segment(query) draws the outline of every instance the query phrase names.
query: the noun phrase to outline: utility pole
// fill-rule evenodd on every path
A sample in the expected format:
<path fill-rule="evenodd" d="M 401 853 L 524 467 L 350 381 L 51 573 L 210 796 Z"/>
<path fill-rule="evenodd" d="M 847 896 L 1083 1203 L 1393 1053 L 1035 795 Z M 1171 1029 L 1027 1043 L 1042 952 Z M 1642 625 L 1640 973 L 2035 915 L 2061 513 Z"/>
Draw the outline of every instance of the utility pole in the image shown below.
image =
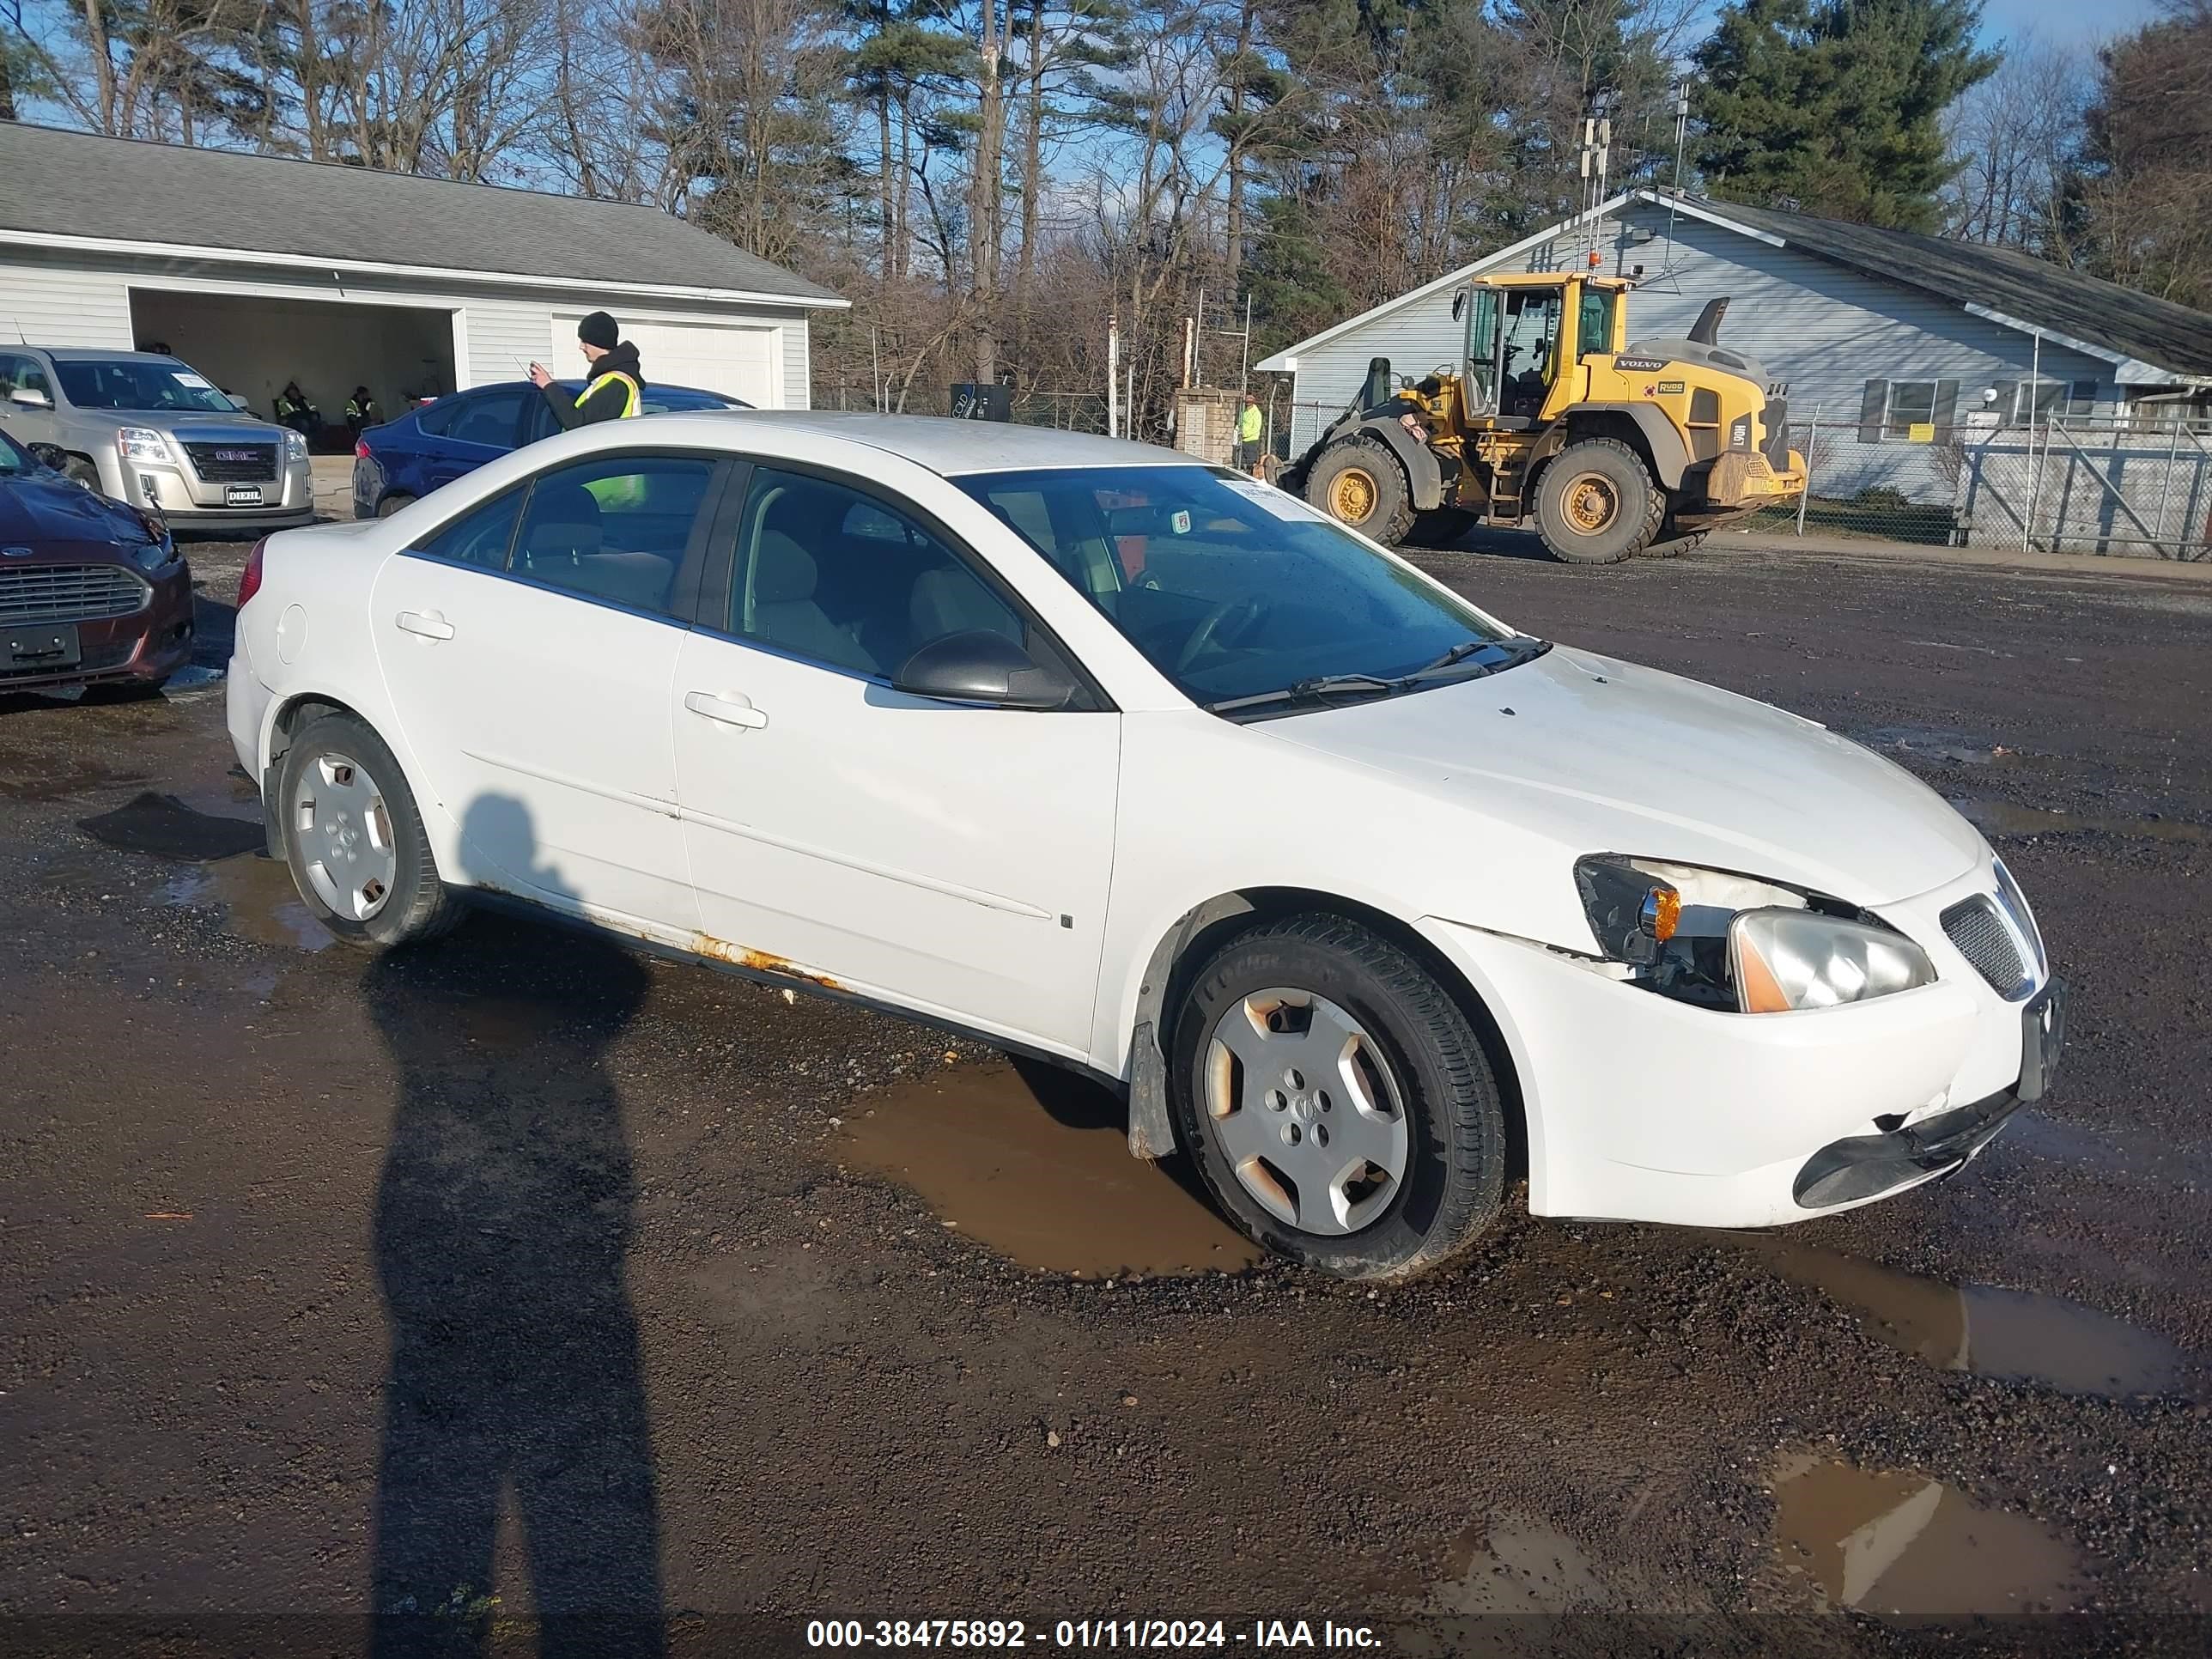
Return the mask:
<path fill-rule="evenodd" d="M 1109 320 L 1107 347 L 1107 435 L 1116 438 L 1121 435 L 1117 379 L 1119 352 L 1118 314 L 1111 314 Z"/>

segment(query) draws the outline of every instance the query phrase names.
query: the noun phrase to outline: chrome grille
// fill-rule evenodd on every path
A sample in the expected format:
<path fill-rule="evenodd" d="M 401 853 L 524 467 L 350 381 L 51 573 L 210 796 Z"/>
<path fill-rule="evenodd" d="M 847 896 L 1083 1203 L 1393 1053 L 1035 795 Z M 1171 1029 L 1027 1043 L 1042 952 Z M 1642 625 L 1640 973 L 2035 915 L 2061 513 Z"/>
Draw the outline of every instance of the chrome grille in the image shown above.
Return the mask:
<path fill-rule="evenodd" d="M 2033 981 L 2012 929 L 2007 926 L 1991 896 L 1976 896 L 1948 907 L 1941 915 L 1941 924 L 1948 938 L 1984 978 L 2006 1000 L 2017 1000 L 2033 988 Z"/>
<path fill-rule="evenodd" d="M 276 478 L 276 450 L 274 445 L 244 443 L 201 443 L 185 442 L 183 446 L 198 477 L 207 482 L 269 482 Z"/>
<path fill-rule="evenodd" d="M 0 568 L 0 623 L 87 621 L 126 615 L 141 608 L 150 599 L 150 586 L 131 571 L 114 565 L 39 565 Z"/>

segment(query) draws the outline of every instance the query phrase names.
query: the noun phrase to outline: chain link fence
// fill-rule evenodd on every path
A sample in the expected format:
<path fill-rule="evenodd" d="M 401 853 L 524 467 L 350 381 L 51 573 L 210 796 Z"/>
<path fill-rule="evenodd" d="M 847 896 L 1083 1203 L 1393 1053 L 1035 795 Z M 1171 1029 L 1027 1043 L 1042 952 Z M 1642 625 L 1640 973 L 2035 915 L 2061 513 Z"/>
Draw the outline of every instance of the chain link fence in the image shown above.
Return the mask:
<path fill-rule="evenodd" d="M 1980 433 L 1963 451 L 1954 494 L 1960 541 L 1978 547 L 2097 556 L 2148 556 L 2193 562 L 2212 558 L 2212 422 L 2140 411 L 2107 416 L 2062 416 L 2036 425 Z"/>

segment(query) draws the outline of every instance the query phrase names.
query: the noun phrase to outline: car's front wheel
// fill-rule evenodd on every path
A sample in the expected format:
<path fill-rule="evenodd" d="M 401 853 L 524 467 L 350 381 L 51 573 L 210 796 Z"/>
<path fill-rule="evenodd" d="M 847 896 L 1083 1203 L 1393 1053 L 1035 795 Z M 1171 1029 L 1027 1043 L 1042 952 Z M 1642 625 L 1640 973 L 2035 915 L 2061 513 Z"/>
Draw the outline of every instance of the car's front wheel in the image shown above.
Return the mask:
<path fill-rule="evenodd" d="M 410 789 L 388 747 L 368 724 L 351 714 L 331 713 L 314 718 L 299 732 L 283 758 L 273 809 L 279 815 L 284 848 L 295 886 L 308 908 L 337 938 L 365 947 L 390 947 L 426 939 L 448 931 L 462 917 L 461 905 L 441 880 Z"/>
<path fill-rule="evenodd" d="M 96 494 L 102 493 L 102 486 L 99 472 L 92 461 L 83 456 L 70 455 L 62 468 L 65 476 Z"/>
<path fill-rule="evenodd" d="M 1501 1203 L 1507 1154 L 1502 1103 L 1486 1055 L 1463 1010 L 1407 951 L 1352 920 L 1313 913 L 1266 921 L 1233 937 L 1191 978 L 1176 1027 L 1174 1091 L 1181 1133 L 1215 1200 L 1240 1228 L 1268 1249 L 1345 1279 L 1392 1279 L 1413 1276 L 1463 1249 L 1494 1218 Z"/>

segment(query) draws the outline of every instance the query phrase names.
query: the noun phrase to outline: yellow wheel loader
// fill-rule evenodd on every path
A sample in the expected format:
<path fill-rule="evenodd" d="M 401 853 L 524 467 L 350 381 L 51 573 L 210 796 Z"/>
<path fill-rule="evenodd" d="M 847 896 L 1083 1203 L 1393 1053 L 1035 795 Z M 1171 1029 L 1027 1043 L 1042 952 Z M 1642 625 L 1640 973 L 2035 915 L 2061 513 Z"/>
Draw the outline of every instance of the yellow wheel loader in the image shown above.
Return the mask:
<path fill-rule="evenodd" d="M 1798 497 L 1806 481 L 1804 458 L 1787 447 L 1783 386 L 1770 384 L 1758 363 L 1716 343 L 1726 299 L 1709 303 L 1688 338 L 1627 343 L 1627 280 L 1571 272 L 1493 275 L 1476 280 L 1454 297 L 1453 318 L 1466 321 L 1464 360 L 1414 380 L 1393 380 L 1387 359 L 1374 359 L 1359 398 L 1278 481 L 1342 522 L 1385 543 L 1455 539 L 1474 523 L 1534 526 L 1555 557 L 1595 565 L 1684 550 L 1716 526 Z"/>

